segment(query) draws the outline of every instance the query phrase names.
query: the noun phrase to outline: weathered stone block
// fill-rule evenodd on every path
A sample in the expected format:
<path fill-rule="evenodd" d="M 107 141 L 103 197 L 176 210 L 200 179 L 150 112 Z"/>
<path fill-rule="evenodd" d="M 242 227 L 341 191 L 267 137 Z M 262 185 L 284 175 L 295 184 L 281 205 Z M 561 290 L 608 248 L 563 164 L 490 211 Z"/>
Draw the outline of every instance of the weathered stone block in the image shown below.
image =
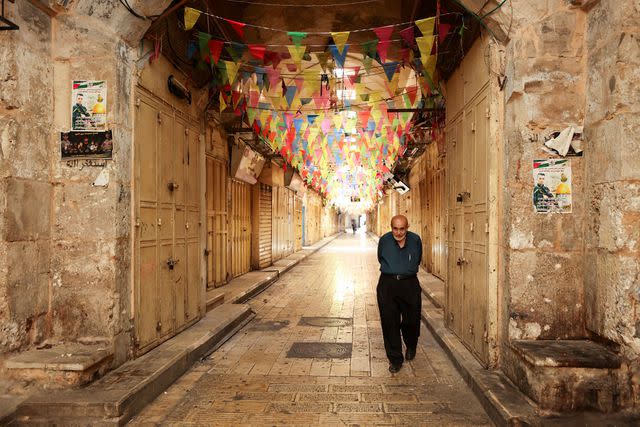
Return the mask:
<path fill-rule="evenodd" d="M 112 324 L 114 302 L 112 292 L 94 286 L 80 293 L 77 287 L 58 286 L 54 288 L 52 307 L 53 330 L 56 336 L 66 339 L 76 339 L 80 337 L 113 337 Z"/>
<path fill-rule="evenodd" d="M 7 278 L 7 299 L 12 318 L 19 322 L 47 312 L 48 308 L 49 296 L 50 269 L 49 264 L 49 241 L 43 240 L 32 242 L 18 242 L 10 243 L 6 246 Z"/>
<path fill-rule="evenodd" d="M 80 293 L 91 293 L 95 290 L 109 290 L 113 293 L 115 264 L 115 241 L 93 241 L 73 239 L 55 242 L 52 257 L 52 270 L 54 274 L 54 288 L 62 287 L 75 290 Z"/>
<path fill-rule="evenodd" d="M 640 251 L 640 209 L 640 184 L 620 181 L 593 185 L 591 192 L 591 201 L 586 230 L 586 237 L 585 241 L 587 248 L 595 248 L 602 249 L 612 252 L 622 251 L 631 253 Z"/>
<path fill-rule="evenodd" d="M 637 114 L 619 114 L 609 119 L 589 126 L 585 130 L 589 160 L 588 179 L 591 184 L 595 184 L 620 180 L 640 180 L 640 122 Z"/>
<path fill-rule="evenodd" d="M 637 256 L 628 256 L 613 254 L 603 250 L 588 250 L 585 259 L 585 295 L 587 328 L 597 334 L 620 344 L 624 344 L 636 354 L 640 353 L 640 332 L 637 327 L 636 305 L 640 299 L 640 283 L 638 279 L 640 275 L 640 267 Z"/>
<path fill-rule="evenodd" d="M 52 188 L 50 184 L 42 182 L 12 178 L 5 178 L 6 200 L 3 209 L 3 238 L 8 241 L 35 240 L 50 237 L 50 209 Z"/>
<path fill-rule="evenodd" d="M 507 271 L 507 282 L 510 289 L 509 315 L 511 319 L 509 334 L 512 339 L 548 339 L 584 337 L 584 319 L 582 295 L 582 258 L 576 253 L 541 253 L 530 251 L 520 252 L 512 251 L 509 256 Z"/>
<path fill-rule="evenodd" d="M 598 1 L 596 5 L 589 11 L 587 22 L 586 42 L 588 50 L 592 50 L 604 42 L 606 43 L 610 37 L 618 39 L 621 33 L 633 30 L 634 25 L 637 31 L 637 24 L 640 20 L 640 4 L 636 1 Z M 635 57 L 638 58 L 638 53 L 636 49 Z"/>
<path fill-rule="evenodd" d="M 118 189 L 116 185 L 110 185 L 106 187 L 92 187 L 90 183 L 66 183 L 65 185 L 56 187 L 54 193 L 55 219 L 53 233 L 54 239 L 70 241 L 76 239 L 84 240 L 111 239 L 115 237 L 116 203 L 118 199 Z M 93 173 L 97 176 L 98 171 L 94 170 Z"/>
<path fill-rule="evenodd" d="M 640 107 L 636 100 L 640 98 L 640 73 L 639 69 L 640 61 L 640 38 L 638 34 L 628 34 L 622 33 L 619 38 L 610 38 L 607 44 L 590 52 L 587 68 L 587 124 L 609 119 L 618 112 L 640 112 Z M 628 50 L 636 50 L 633 54 Z M 633 44 L 633 48 L 628 47 Z"/>

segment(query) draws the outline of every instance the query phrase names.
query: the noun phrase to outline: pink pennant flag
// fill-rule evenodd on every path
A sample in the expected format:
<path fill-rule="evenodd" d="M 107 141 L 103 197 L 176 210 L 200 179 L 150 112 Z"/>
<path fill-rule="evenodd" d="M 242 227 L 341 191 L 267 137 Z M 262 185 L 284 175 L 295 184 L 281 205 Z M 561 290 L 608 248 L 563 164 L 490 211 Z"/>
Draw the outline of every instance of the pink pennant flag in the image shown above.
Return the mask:
<path fill-rule="evenodd" d="M 295 84 L 297 88 L 297 93 L 300 93 L 304 84 L 304 78 L 302 77 L 296 77 L 294 80 Z"/>
<path fill-rule="evenodd" d="M 258 91 L 250 91 L 249 94 L 249 100 L 250 106 L 255 107 L 257 107 L 259 102 L 260 94 Z"/>
<path fill-rule="evenodd" d="M 279 70 L 268 67 L 265 68 L 269 81 L 271 89 L 272 88 L 273 88 L 277 85 L 280 80 L 280 74 Z"/>
<path fill-rule="evenodd" d="M 358 112 L 358 117 L 360 122 L 360 126 L 365 128 L 368 124 L 369 119 L 371 112 L 370 110 L 362 110 Z"/>
<path fill-rule="evenodd" d="M 226 18 L 222 18 L 229 23 L 236 32 L 241 38 L 244 38 L 244 28 L 246 24 L 228 19 Z"/>

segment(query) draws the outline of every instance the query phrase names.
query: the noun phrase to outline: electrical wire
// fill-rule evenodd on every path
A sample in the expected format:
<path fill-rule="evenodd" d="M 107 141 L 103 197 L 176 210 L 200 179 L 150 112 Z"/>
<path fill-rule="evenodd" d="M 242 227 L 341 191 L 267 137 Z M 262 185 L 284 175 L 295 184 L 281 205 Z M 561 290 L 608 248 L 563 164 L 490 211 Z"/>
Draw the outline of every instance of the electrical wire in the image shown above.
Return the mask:
<path fill-rule="evenodd" d="M 276 7 L 300 7 L 304 8 L 309 7 L 338 7 L 345 6 L 360 5 L 370 3 L 374 3 L 382 0 L 368 0 L 354 1 L 342 3 L 324 4 L 291 4 L 273 3 L 259 2 L 248 0 L 225 0 L 229 2 L 256 5 Z"/>
<path fill-rule="evenodd" d="M 350 30 L 347 32 L 354 33 L 369 31 L 372 31 L 379 28 L 390 27 L 394 27 L 414 25 L 415 21 L 407 21 L 407 22 L 385 25 L 375 27 Z M 242 23 L 244 26 L 266 30 L 277 32 L 288 33 L 290 30 L 286 30 L 258 25 L 246 23 Z M 227 18 L 204 11 L 200 11 L 201 14 L 229 22 L 229 21 L 233 21 Z M 308 35 L 331 35 L 332 32 L 328 31 L 309 31 L 305 33 Z M 450 12 L 452 13 L 441 14 L 441 16 L 444 16 L 452 14 L 460 14 L 457 12 Z"/>
<path fill-rule="evenodd" d="M 130 6 L 127 0 L 119 0 L 120 3 L 134 16 L 139 19 L 144 20 L 148 20 L 149 18 L 138 13 Z"/>

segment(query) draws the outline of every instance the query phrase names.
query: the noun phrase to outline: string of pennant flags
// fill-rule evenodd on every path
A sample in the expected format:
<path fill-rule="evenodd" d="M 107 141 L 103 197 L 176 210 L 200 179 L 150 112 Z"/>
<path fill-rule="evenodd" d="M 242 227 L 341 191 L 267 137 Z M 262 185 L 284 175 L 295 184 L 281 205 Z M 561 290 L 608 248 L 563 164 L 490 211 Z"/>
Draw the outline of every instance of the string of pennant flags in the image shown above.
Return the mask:
<path fill-rule="evenodd" d="M 411 128 L 412 110 L 422 106 L 439 93 L 436 66 L 439 40 L 444 40 L 452 26 L 439 22 L 439 9 L 436 16 L 387 26 L 346 31 L 325 31 L 307 32 L 289 31 L 235 21 L 193 8 L 184 7 L 184 30 L 192 31 L 200 16 L 222 20 L 231 26 L 241 41 L 220 40 L 205 32 L 195 30 L 187 45 L 187 58 L 198 59 L 199 66 L 212 68 L 212 85 L 217 89 L 221 112 L 229 110 L 246 120 L 260 138 L 297 170 L 306 183 L 339 207 L 355 198 L 370 204 L 379 198 L 384 176 L 406 149 Z M 286 33 L 293 44 L 282 45 L 247 43 L 245 31 L 247 27 Z M 325 45 L 305 45 L 304 40 L 311 35 L 330 35 L 333 43 Z M 358 43 L 349 43 L 350 34 L 372 32 L 372 40 Z M 394 40 L 403 43 L 399 57 L 389 58 L 389 49 Z M 352 53 L 347 62 L 347 54 L 352 46 L 359 46 L 361 65 L 352 65 L 355 57 Z M 388 111 L 399 108 L 405 110 L 401 112 Z M 321 51 L 308 50 L 323 46 Z M 400 38 L 391 38 L 396 31 Z M 381 81 L 374 76 L 386 76 Z M 273 47 L 287 48 L 279 51 Z"/>

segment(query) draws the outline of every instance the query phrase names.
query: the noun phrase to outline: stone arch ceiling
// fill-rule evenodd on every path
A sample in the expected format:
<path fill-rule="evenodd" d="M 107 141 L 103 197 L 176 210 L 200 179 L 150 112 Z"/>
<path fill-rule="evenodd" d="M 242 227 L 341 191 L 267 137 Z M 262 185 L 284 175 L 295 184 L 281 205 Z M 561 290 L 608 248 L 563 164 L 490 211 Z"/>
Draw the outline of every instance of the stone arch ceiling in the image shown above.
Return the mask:
<path fill-rule="evenodd" d="M 263 25 L 290 29 L 295 26 L 298 31 L 339 27 L 343 24 L 357 28 L 359 22 L 368 22 L 374 25 L 384 25 L 392 22 L 408 12 L 422 4 L 435 3 L 435 0 L 381 0 L 382 7 L 323 8 L 322 13 L 313 13 L 313 19 L 305 19 L 293 8 L 285 8 L 285 12 L 267 13 L 273 9 L 257 4 L 245 5 L 241 8 L 239 3 L 232 3 L 223 1 L 215 1 L 216 8 L 228 9 L 230 15 L 242 15 L 246 21 L 262 22 Z M 94 18 L 102 27 L 118 33 L 129 44 L 135 45 L 150 27 L 151 21 L 138 19 L 127 11 L 118 0 L 32 0 L 46 3 L 56 14 L 67 15 Z M 504 42 L 509 28 L 529 19 L 538 8 L 528 2 L 517 2 L 517 8 L 511 8 L 510 3 L 514 0 L 508 0 L 506 4 L 485 20 L 486 24 L 500 40 Z M 154 17 L 160 15 L 171 6 L 183 2 L 178 0 L 128 0 L 133 9 L 143 15 Z M 453 8 L 458 4 L 477 14 L 482 15 L 495 7 L 501 0 L 442 0 L 444 4 L 449 3 Z M 207 0 L 190 0 L 184 4 L 204 8 Z M 275 3 L 305 3 L 299 0 L 279 0 Z M 301 22 L 309 22 L 309 25 L 300 26 Z M 311 0 L 306 3 L 317 3 L 317 0 Z M 66 2 L 66 8 L 59 5 Z M 264 35 L 266 41 L 271 38 Z"/>

